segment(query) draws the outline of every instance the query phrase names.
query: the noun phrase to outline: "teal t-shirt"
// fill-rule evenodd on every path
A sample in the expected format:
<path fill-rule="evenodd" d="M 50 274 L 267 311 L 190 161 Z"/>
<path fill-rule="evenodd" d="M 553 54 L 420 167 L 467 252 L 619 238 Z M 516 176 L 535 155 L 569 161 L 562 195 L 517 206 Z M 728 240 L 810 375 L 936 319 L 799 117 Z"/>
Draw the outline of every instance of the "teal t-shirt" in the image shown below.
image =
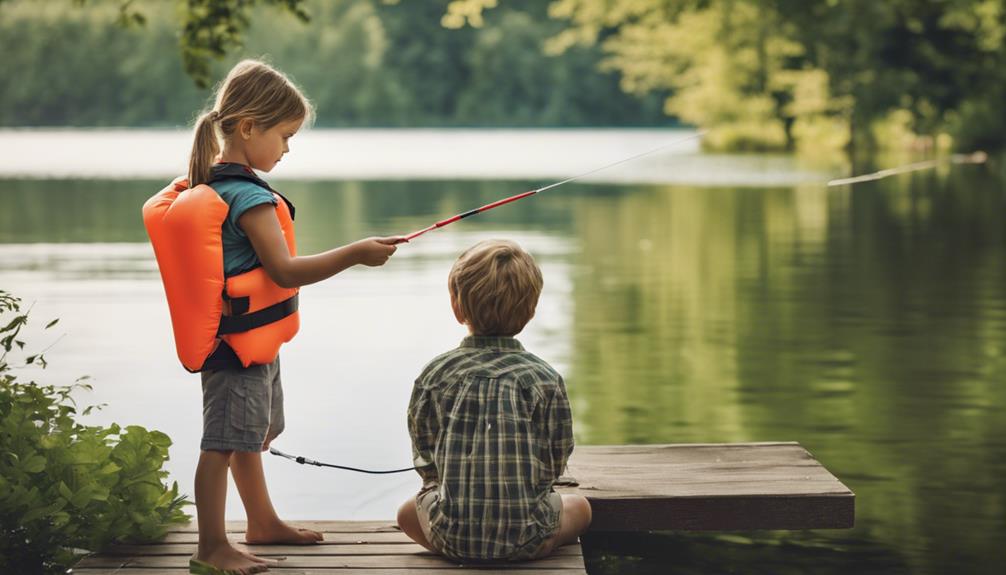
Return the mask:
<path fill-rule="evenodd" d="M 265 203 L 276 204 L 276 200 L 271 191 L 250 181 L 238 178 L 231 178 L 212 183 L 212 187 L 229 206 L 229 213 L 222 227 L 222 240 L 225 277 L 230 277 L 250 270 L 261 264 L 248 237 L 238 224 L 238 220 L 244 212 L 251 208 Z"/>

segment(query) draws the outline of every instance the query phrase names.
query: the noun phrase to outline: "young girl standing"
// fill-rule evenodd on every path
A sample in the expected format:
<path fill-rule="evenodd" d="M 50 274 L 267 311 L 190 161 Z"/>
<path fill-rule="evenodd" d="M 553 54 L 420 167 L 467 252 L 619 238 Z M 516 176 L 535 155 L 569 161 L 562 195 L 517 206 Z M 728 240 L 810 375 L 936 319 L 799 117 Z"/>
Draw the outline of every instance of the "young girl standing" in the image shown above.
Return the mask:
<path fill-rule="evenodd" d="M 298 287 L 324 280 L 354 265 L 381 266 L 387 261 L 403 238 L 369 238 L 316 255 L 297 257 L 293 231 L 294 206 L 253 171 L 269 172 L 289 150 L 288 142 L 313 115 L 311 104 L 283 74 L 262 62 L 247 60 L 236 65 L 217 89 L 215 106 L 197 120 L 188 178 L 174 182 L 144 204 L 143 214 L 165 286 L 179 358 L 188 370 L 201 373 L 203 393 L 203 435 L 194 485 L 199 534 L 198 551 L 190 562 L 190 572 L 209 575 L 243 575 L 265 571 L 271 562 L 233 547 L 226 537 L 224 518 L 228 468 L 234 479 L 247 514 L 246 541 L 251 544 L 313 544 L 323 539 L 319 532 L 292 527 L 280 519 L 270 501 L 260 455 L 284 429 L 283 399 L 278 352 L 280 345 L 293 337 L 299 327 Z"/>

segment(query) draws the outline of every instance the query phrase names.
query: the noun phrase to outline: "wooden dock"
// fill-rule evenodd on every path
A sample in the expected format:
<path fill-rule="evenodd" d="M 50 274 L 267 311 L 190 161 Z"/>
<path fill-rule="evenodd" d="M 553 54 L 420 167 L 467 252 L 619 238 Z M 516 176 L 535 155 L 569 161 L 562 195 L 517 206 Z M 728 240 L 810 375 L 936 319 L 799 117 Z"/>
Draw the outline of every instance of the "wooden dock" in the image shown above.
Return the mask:
<path fill-rule="evenodd" d="M 577 447 L 569 465 L 569 475 L 578 485 L 559 488 L 562 493 L 579 493 L 591 500 L 594 516 L 591 531 L 703 530 L 852 528 L 854 520 L 854 494 L 798 444 L 791 443 L 706 444 Z M 308 521 L 295 524 L 324 532 L 326 541 L 316 546 L 253 546 L 252 551 L 262 556 L 287 558 L 270 572 L 310 575 L 360 574 L 420 575 L 451 574 L 564 575 L 586 574 L 580 545 L 563 546 L 555 555 L 539 561 L 500 565 L 457 565 L 429 553 L 403 535 L 391 521 Z M 195 552 L 197 537 L 194 524 L 169 533 L 161 542 L 148 545 L 121 545 L 82 560 L 73 570 L 80 575 L 179 575 L 187 572 L 188 558 Z M 233 541 L 243 541 L 244 522 L 227 523 Z"/>
<path fill-rule="evenodd" d="M 635 446 L 594 446 L 576 447 L 566 472 L 579 483 L 578 487 L 556 489 L 564 493 L 580 493 L 590 500 L 593 513 L 591 531 L 708 530 L 717 531 L 775 529 L 790 530 L 851 528 L 854 523 L 855 495 L 797 442 L 768 443 L 639 445 Z"/>
<path fill-rule="evenodd" d="M 432 554 L 413 542 L 390 521 L 296 521 L 295 525 L 322 531 L 326 540 L 322 544 L 309 546 L 248 546 L 249 551 L 270 558 L 285 557 L 280 566 L 270 568 L 270 572 L 287 575 L 377 575 L 432 575 L 438 573 L 449 573 L 459 575 L 586 575 L 580 545 L 564 546 L 553 556 L 538 561 L 499 566 L 459 566 Z M 187 562 L 196 549 L 197 535 L 195 523 L 168 534 L 162 542 L 150 545 L 122 545 L 83 560 L 72 570 L 76 575 L 182 575 L 188 572 Z M 227 522 L 231 541 L 243 542 L 245 522 Z"/>

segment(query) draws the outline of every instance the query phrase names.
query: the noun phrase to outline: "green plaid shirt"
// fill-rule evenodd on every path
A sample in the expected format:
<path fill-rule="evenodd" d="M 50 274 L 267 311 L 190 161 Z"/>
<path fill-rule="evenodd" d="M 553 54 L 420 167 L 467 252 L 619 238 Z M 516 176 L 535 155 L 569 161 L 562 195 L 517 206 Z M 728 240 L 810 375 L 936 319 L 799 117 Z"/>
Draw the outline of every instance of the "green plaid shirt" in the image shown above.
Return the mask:
<path fill-rule="evenodd" d="M 556 515 L 547 502 L 554 481 L 560 476 L 573 449 L 571 413 L 562 377 L 543 360 L 528 352 L 512 337 L 471 336 L 464 339 L 459 347 L 432 360 L 416 380 L 408 411 L 408 426 L 413 445 L 414 464 L 424 482 L 421 494 L 437 489 L 437 500 L 430 510 L 431 535 L 447 555 L 463 559 L 502 559 L 512 556 L 521 546 L 533 544 L 554 533 L 558 527 Z"/>

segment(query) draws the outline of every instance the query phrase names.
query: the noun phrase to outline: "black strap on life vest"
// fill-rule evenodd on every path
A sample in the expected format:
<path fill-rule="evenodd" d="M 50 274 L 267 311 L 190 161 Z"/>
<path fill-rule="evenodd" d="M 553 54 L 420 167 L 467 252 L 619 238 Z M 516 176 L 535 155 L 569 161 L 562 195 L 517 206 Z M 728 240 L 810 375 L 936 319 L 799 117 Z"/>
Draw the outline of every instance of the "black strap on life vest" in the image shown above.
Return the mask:
<path fill-rule="evenodd" d="M 249 167 L 242 164 L 234 163 L 218 163 L 211 167 L 210 180 L 206 183 L 211 185 L 216 182 L 233 178 L 242 179 L 253 183 L 271 191 L 284 200 L 290 212 L 291 220 L 295 219 L 295 207 L 293 203 L 281 193 L 271 187 L 266 181 L 261 178 Z"/>
<path fill-rule="evenodd" d="M 202 366 L 196 370 L 185 369 L 192 373 L 214 370 L 233 369 L 239 369 L 243 368 L 242 362 L 230 346 L 224 340 L 219 340 L 217 347 L 211 355 L 207 357 Z"/>
<path fill-rule="evenodd" d="M 273 305 L 251 313 L 246 313 L 248 297 L 236 298 L 230 298 L 232 315 L 225 315 L 221 316 L 217 334 L 222 335 L 245 332 L 280 320 L 296 312 L 299 305 L 299 293 L 289 298 Z M 243 300 L 243 304 L 237 304 L 239 309 L 235 310 L 235 303 Z"/>
<path fill-rule="evenodd" d="M 255 312 L 247 313 L 249 297 L 230 298 L 223 294 L 231 303 L 232 314 L 240 311 L 240 315 L 221 316 L 217 335 L 245 332 L 280 320 L 296 312 L 299 305 L 299 294 L 271 306 Z M 224 340 L 219 340 L 217 347 L 198 370 L 187 370 L 193 373 L 210 370 L 239 369 L 243 368 L 241 360 L 230 346 Z"/>

